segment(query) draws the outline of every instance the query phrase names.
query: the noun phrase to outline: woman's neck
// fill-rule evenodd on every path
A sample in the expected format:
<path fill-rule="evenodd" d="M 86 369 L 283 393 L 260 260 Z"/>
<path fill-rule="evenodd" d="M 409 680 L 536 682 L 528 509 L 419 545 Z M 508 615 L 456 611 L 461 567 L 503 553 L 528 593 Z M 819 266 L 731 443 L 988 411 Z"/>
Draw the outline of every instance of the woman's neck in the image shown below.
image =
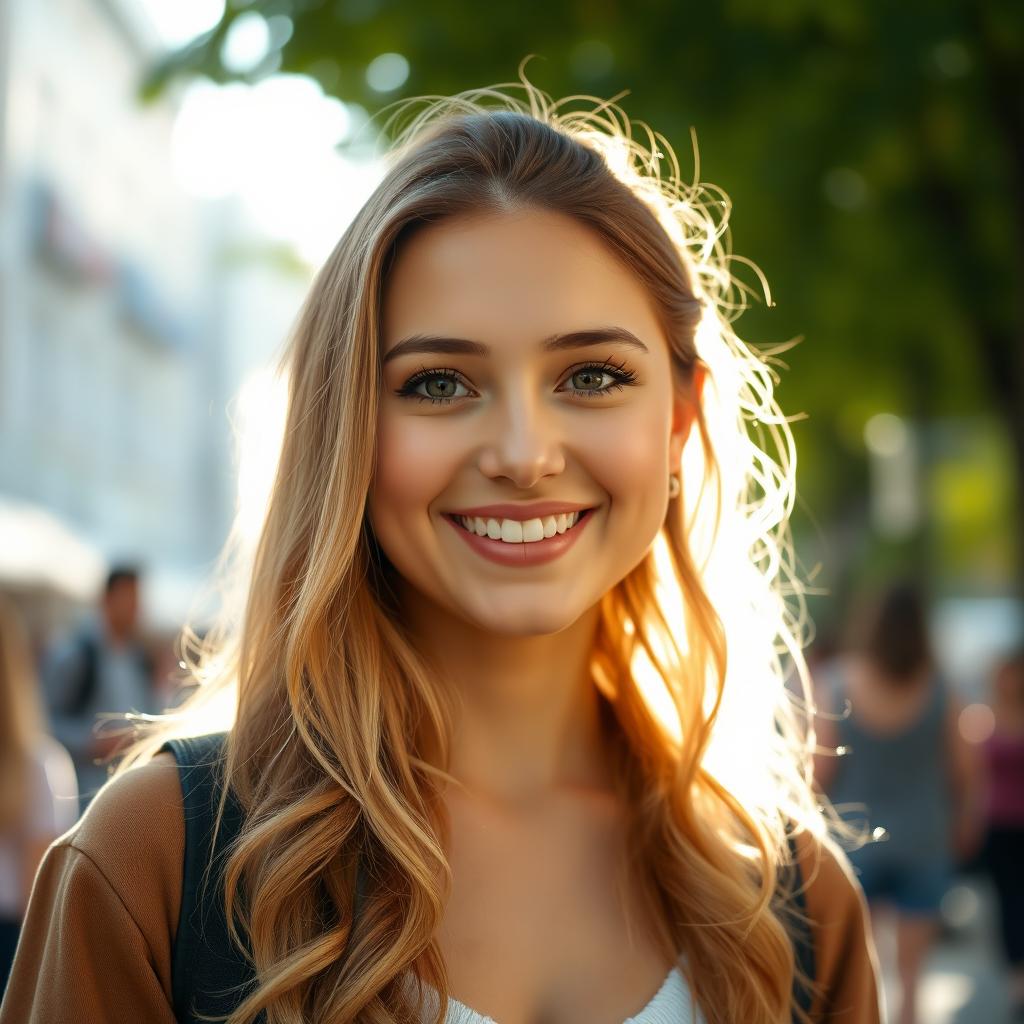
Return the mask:
<path fill-rule="evenodd" d="M 532 799 L 566 786 L 605 790 L 612 786 L 610 745 L 602 723 L 601 698 L 591 675 L 591 660 L 600 612 L 596 605 L 569 627 L 553 635 L 512 636 L 488 633 L 433 607 L 405 608 L 419 645 L 457 697 L 449 773 L 464 786 L 483 795 L 512 800 Z"/>

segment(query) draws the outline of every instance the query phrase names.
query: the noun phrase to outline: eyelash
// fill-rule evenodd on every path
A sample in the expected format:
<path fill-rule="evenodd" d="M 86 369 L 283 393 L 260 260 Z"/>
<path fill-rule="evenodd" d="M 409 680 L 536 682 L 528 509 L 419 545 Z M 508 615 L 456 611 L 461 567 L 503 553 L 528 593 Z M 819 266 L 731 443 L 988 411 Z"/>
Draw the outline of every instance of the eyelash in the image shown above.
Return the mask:
<path fill-rule="evenodd" d="M 569 373 L 569 378 L 587 370 L 594 370 L 605 373 L 615 378 L 615 382 L 600 390 L 590 390 L 572 389 L 576 395 L 590 398 L 604 396 L 614 391 L 635 384 L 638 375 L 623 364 L 618 366 L 610 362 L 602 363 L 588 363 L 575 368 Z M 425 380 L 440 377 L 454 378 L 468 387 L 461 374 L 456 370 L 447 368 L 431 369 L 424 367 L 406 381 L 395 393 L 400 397 L 414 397 L 422 401 L 429 401 L 433 404 L 449 404 L 465 396 L 441 398 L 416 393 L 414 389 Z"/>

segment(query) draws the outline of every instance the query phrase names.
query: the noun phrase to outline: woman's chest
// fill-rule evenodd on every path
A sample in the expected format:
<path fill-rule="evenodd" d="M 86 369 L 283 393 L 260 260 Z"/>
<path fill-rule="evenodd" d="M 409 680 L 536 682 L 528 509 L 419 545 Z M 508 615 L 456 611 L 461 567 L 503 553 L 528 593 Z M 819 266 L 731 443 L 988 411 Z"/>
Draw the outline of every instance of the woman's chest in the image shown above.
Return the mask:
<path fill-rule="evenodd" d="M 449 857 L 454 881 L 438 938 L 449 969 L 449 991 L 462 1003 L 503 1024 L 619 1024 L 643 1008 L 661 986 L 673 962 L 654 941 L 650 921 L 644 921 L 637 889 L 623 870 L 624 834 L 619 815 L 589 805 L 555 804 L 515 814 L 456 803 L 451 805 L 452 831 Z"/>

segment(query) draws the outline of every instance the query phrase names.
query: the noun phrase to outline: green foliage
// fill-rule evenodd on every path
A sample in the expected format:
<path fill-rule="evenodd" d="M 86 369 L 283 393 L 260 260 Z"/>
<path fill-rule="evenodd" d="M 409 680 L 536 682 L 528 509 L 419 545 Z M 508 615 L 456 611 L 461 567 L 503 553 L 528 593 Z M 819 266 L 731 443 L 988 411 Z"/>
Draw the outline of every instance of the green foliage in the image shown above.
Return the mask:
<path fill-rule="evenodd" d="M 725 189 L 734 201 L 733 248 L 756 262 L 768 276 L 776 307 L 750 309 L 741 320 L 740 332 L 752 342 L 772 344 L 800 335 L 807 339 L 790 352 L 779 395 L 786 411 L 811 417 L 799 430 L 802 492 L 819 520 L 838 517 L 849 502 L 850 468 L 865 456 L 849 444 L 872 413 L 884 410 L 920 417 L 992 415 L 1010 442 L 1017 477 L 1024 476 L 1024 290 L 1024 5 L 1015 2 L 834 0 L 733 0 L 697 5 L 662 0 L 480 4 L 457 0 L 428 5 L 401 0 L 230 0 L 221 25 L 154 69 L 143 91 L 152 96 L 175 74 L 197 72 L 216 80 L 259 78 L 275 70 L 310 74 L 330 93 L 374 111 L 401 96 L 441 94 L 515 79 L 518 62 L 530 53 L 529 78 L 555 97 L 583 92 L 607 97 L 629 89 L 622 103 L 630 117 L 645 120 L 672 141 L 685 168 L 690 157 L 689 128 L 697 128 L 702 175 Z M 233 18 L 254 12 L 264 15 L 279 45 L 249 75 L 232 75 L 221 65 L 220 50 Z M 375 56 L 402 53 L 411 69 L 401 89 L 381 95 L 367 85 L 366 68 Z"/>

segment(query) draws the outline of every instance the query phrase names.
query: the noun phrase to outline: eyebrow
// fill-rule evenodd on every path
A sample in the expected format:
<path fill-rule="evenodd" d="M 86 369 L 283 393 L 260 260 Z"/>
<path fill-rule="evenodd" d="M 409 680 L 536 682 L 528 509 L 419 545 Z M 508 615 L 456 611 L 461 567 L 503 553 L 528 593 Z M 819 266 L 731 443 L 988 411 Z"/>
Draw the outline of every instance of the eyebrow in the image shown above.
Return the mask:
<path fill-rule="evenodd" d="M 411 354 L 435 353 L 444 354 L 462 354 L 476 356 L 487 356 L 491 350 L 488 346 L 478 341 L 467 339 L 417 334 L 401 340 L 383 356 L 382 365 L 400 356 Z M 631 332 L 621 327 L 613 326 L 556 334 L 542 340 L 539 347 L 545 352 L 550 352 L 595 346 L 611 341 L 624 343 L 648 353 L 648 347 Z"/>

